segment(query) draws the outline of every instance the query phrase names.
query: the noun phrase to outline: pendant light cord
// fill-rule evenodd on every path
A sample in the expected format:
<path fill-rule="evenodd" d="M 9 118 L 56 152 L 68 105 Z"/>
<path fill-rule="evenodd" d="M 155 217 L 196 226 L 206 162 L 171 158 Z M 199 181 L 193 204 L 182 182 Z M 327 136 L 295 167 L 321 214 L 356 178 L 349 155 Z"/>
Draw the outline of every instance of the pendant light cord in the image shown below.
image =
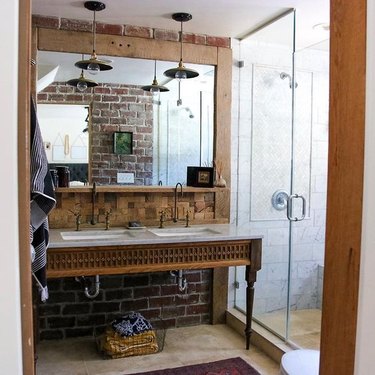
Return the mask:
<path fill-rule="evenodd" d="M 93 29 L 93 53 L 96 53 L 96 12 L 94 9 Z"/>
<path fill-rule="evenodd" d="M 156 80 L 156 60 L 154 60 L 154 80 Z"/>
<path fill-rule="evenodd" d="M 183 53 L 183 49 L 182 45 L 183 41 L 183 23 L 181 20 L 181 24 L 180 39 L 180 59 L 182 62 L 183 55 L 182 57 Z"/>

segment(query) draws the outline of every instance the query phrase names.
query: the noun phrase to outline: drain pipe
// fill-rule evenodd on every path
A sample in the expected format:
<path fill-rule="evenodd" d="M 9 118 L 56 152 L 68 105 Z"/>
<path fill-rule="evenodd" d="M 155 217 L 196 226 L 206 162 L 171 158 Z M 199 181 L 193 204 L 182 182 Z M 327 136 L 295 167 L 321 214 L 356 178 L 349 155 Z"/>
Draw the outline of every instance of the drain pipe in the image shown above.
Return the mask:
<path fill-rule="evenodd" d="M 183 275 L 183 271 L 181 270 L 177 270 L 179 271 L 170 271 L 170 274 L 178 279 L 178 287 L 180 292 L 182 292 L 186 291 L 187 287 L 188 284 L 186 279 Z"/>
<path fill-rule="evenodd" d="M 89 282 L 85 277 L 86 276 L 77 277 L 74 279 L 78 282 L 79 282 L 84 285 L 84 293 L 87 298 L 92 299 L 96 298 L 98 295 L 100 291 L 100 286 L 99 275 L 95 275 L 95 281 L 91 282 L 91 287 L 88 286 Z M 93 286 L 95 286 L 94 292 L 93 290 Z"/>

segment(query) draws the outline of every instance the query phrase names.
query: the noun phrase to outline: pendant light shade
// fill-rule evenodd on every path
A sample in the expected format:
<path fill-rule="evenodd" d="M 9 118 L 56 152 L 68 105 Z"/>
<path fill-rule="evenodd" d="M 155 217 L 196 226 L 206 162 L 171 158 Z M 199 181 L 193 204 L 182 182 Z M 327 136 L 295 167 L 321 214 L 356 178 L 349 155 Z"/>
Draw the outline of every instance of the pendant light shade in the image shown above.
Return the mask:
<path fill-rule="evenodd" d="M 100 11 L 105 9 L 105 4 L 99 1 L 87 1 L 84 3 L 84 7 L 89 10 L 94 12 L 93 29 L 93 50 L 90 59 L 86 60 L 82 60 L 75 63 L 75 66 L 81 69 L 88 70 L 92 74 L 96 74 L 101 71 L 111 70 L 113 67 L 103 60 L 98 59 L 95 48 L 96 48 L 96 11 Z"/>
<path fill-rule="evenodd" d="M 156 78 L 156 61 L 155 59 L 154 70 L 154 77 L 153 81 L 151 85 L 147 85 L 142 87 L 143 90 L 148 91 L 154 94 L 161 92 L 167 92 L 170 90 L 166 87 L 158 84 L 158 82 Z"/>
<path fill-rule="evenodd" d="M 88 88 L 98 86 L 98 83 L 92 80 L 85 78 L 83 71 L 82 69 L 80 77 L 75 79 L 70 79 L 72 80 L 67 81 L 67 84 L 75 87 L 80 91 L 84 91 Z"/>
<path fill-rule="evenodd" d="M 180 40 L 180 60 L 177 68 L 170 69 L 164 72 L 164 75 L 170 78 L 175 79 L 173 78 L 180 79 L 187 79 L 196 77 L 200 74 L 195 70 L 186 68 L 183 63 L 183 23 L 191 20 L 193 15 L 186 13 L 176 13 L 171 16 L 174 20 L 181 23 Z"/>

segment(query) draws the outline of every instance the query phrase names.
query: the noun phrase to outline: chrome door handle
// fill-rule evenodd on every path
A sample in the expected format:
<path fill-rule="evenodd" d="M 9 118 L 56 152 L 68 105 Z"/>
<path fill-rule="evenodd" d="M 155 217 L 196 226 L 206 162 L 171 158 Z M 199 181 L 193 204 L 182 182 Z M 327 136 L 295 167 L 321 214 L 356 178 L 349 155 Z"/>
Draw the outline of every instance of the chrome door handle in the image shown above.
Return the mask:
<path fill-rule="evenodd" d="M 289 196 L 287 202 L 287 218 L 291 221 L 300 221 L 304 219 L 306 214 L 306 200 L 303 195 L 293 194 Z M 292 211 L 293 205 L 292 203 L 293 199 L 302 199 L 302 212 L 300 217 L 292 217 Z"/>

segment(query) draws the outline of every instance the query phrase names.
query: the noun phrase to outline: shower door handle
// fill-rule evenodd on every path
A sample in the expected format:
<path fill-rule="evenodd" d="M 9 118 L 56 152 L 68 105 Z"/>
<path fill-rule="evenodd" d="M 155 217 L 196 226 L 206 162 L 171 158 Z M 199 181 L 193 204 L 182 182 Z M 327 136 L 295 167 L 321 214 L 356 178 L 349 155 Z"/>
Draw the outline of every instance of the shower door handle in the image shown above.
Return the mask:
<path fill-rule="evenodd" d="M 300 221 L 304 219 L 306 214 L 306 199 L 301 195 L 295 194 L 293 194 L 289 196 L 287 200 L 287 216 L 288 220 L 293 221 Z M 302 212 L 300 217 L 292 217 L 293 205 L 293 199 L 301 199 L 302 201 Z"/>

